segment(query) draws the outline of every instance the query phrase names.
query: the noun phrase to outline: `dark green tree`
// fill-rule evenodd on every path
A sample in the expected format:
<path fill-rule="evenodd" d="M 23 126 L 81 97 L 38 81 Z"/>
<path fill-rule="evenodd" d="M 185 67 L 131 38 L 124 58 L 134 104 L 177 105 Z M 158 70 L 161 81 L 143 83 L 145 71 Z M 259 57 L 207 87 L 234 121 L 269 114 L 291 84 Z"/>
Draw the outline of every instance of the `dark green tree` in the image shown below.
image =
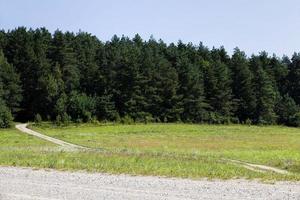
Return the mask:
<path fill-rule="evenodd" d="M 280 124 L 293 125 L 297 126 L 300 125 L 300 124 L 295 124 L 295 120 L 296 116 L 299 112 L 300 111 L 299 107 L 292 98 L 288 95 L 284 95 L 280 100 L 276 106 L 275 109 L 276 113 L 278 116 L 278 123 Z"/>
<path fill-rule="evenodd" d="M 232 81 L 231 85 L 233 93 L 233 101 L 235 106 L 236 106 L 235 110 L 235 114 L 239 119 L 240 122 L 244 122 L 247 120 L 254 120 L 254 114 L 256 107 L 256 100 L 253 85 L 252 86 L 253 80 L 253 75 L 249 68 L 249 64 L 245 53 L 236 48 L 232 57 L 230 66 L 231 70 Z"/>
<path fill-rule="evenodd" d="M 1 49 L 0 50 L 0 87 L 1 93 L 0 98 L 3 102 L 13 114 L 16 114 L 20 109 L 19 105 L 22 99 L 22 92 L 20 84 L 19 76 L 15 71 L 15 70 L 12 65 L 9 64 L 4 56 L 4 55 Z"/>
<path fill-rule="evenodd" d="M 266 124 L 274 124 L 276 121 L 276 114 L 274 111 L 276 100 L 276 92 L 272 84 L 272 82 L 266 71 L 263 69 L 262 65 L 263 65 L 259 57 L 252 57 L 251 60 L 251 67 L 253 71 L 252 71 L 254 75 L 253 83 L 255 88 L 256 100 L 256 116 L 255 118 L 257 123 Z"/>
<path fill-rule="evenodd" d="M 7 128 L 11 127 L 12 121 L 13 121 L 13 117 L 9 109 L 5 104 L 3 100 L 0 99 L 0 128 Z"/>
<path fill-rule="evenodd" d="M 289 66 L 289 73 L 287 77 L 288 85 L 288 91 L 289 95 L 293 98 L 298 105 L 300 104 L 300 54 L 297 54 L 295 53 L 292 58 L 292 61 Z"/>
<path fill-rule="evenodd" d="M 79 94 L 75 91 L 71 93 L 69 101 L 68 112 L 73 120 L 78 121 L 88 122 L 92 120 L 93 116 L 95 116 L 96 110 L 96 103 L 94 98 L 86 95 L 87 94 L 81 93 L 83 94 Z"/>
<path fill-rule="evenodd" d="M 227 123 L 231 120 L 233 112 L 232 91 L 231 87 L 231 82 L 229 68 L 223 63 L 218 60 L 211 63 L 206 63 L 205 70 L 205 92 L 207 100 L 211 108 L 210 111 L 211 111 L 210 116 L 208 120 L 213 123 Z"/>

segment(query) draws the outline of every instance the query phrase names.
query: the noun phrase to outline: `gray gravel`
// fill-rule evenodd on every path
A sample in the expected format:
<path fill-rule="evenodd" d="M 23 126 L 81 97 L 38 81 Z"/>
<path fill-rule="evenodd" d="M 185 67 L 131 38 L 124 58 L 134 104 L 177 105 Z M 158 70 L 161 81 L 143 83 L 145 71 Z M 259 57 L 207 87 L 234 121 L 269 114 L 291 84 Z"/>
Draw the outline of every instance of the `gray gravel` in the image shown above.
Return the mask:
<path fill-rule="evenodd" d="M 0 200 L 26 200 L 33 199 L 50 200 L 65 199 L 76 200 L 127 199 L 133 200 L 164 199 L 226 199 L 230 200 L 237 199 L 276 199 L 280 200 L 285 199 L 300 199 L 300 183 L 284 182 L 279 182 L 275 184 L 264 184 L 256 181 L 236 180 L 223 181 L 219 180 L 214 181 L 200 180 L 177 179 L 173 178 L 149 177 L 122 175 L 113 175 L 97 173 L 94 174 L 82 172 L 62 172 L 51 170 L 35 170 L 27 168 L 0 167 Z"/>

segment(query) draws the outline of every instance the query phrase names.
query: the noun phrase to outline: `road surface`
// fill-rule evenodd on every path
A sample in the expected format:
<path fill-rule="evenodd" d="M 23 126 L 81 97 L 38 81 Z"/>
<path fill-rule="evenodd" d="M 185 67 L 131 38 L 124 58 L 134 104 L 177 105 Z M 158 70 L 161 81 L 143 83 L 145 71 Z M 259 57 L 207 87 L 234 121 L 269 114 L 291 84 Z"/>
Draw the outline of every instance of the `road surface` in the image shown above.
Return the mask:
<path fill-rule="evenodd" d="M 271 199 L 286 200 L 300 199 L 300 183 L 284 182 L 279 182 L 275 184 L 264 184 L 256 181 L 238 180 L 231 180 L 225 181 L 217 180 L 213 181 L 203 180 L 195 180 L 168 178 L 119 175 L 113 175 L 97 173 L 92 174 L 83 172 L 63 172 L 51 170 L 35 170 L 28 168 L 0 167 L 0 200 L 30 200 L 34 199 L 43 200 L 100 200 L 104 199 L 115 200 L 119 199 L 138 200 L 159 199 L 169 200 L 196 199 L 194 200 L 205 199 L 243 200 L 250 199 L 260 200 Z"/>

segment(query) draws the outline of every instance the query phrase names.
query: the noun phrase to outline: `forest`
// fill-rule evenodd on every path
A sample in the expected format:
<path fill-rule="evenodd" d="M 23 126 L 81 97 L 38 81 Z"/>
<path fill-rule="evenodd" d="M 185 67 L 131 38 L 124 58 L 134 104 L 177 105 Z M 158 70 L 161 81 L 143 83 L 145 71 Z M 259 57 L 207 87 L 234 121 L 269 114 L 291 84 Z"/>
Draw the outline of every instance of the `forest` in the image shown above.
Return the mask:
<path fill-rule="evenodd" d="M 233 54 L 229 55 L 224 47 L 210 49 L 201 43 L 196 45 L 191 43 L 186 44 L 180 41 L 168 44 L 161 40 L 157 40 L 152 37 L 144 41 L 138 34 L 133 38 L 113 36 L 110 41 L 101 41 L 91 34 L 80 31 L 78 33 L 57 31 L 52 33 L 45 28 L 31 29 L 20 27 L 13 30 L 0 30 L 0 127 L 4 128 L 10 126 L 12 121 L 52 121 L 58 124 L 73 122 L 110 121 L 129 123 L 170 122 L 219 124 L 237 123 L 246 124 L 276 124 L 292 126 L 300 126 L 300 54 L 296 53 L 290 58 L 286 56 L 280 58 L 275 55 L 270 56 L 264 51 L 257 55 L 247 56 L 240 48 L 235 48 Z"/>

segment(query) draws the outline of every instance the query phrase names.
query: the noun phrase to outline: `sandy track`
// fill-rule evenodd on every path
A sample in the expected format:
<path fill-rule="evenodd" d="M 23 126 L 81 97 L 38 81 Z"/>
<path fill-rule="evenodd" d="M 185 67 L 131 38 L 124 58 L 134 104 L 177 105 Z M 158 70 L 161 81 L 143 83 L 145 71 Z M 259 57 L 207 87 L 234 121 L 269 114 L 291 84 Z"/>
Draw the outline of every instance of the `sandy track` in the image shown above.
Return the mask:
<path fill-rule="evenodd" d="M 38 170 L 34 170 L 27 168 L 0 167 L 0 200 L 26 200 L 30 199 L 53 200 L 61 200 L 66 199 L 75 200 L 128 199 L 132 200 L 139 199 L 149 200 L 152 199 L 170 199 L 174 200 L 185 199 L 222 199 L 226 200 L 241 199 L 290 199 L 300 199 L 300 183 L 283 182 L 279 182 L 275 184 L 265 184 L 254 181 L 238 180 L 218 181 L 212 181 L 202 180 L 196 181 L 184 179 L 180 179 L 155 177 L 148 177 L 121 175 L 111 175 L 98 173 L 92 174 L 80 172 L 66 172 Z"/>
<path fill-rule="evenodd" d="M 61 146 L 62 147 L 66 150 L 79 150 L 77 149 L 85 150 L 89 150 L 89 148 L 88 148 L 74 144 L 63 141 L 52 137 L 47 136 L 32 130 L 27 128 L 27 125 L 29 124 L 18 124 L 17 126 L 16 124 L 16 129 L 20 130 L 22 132 L 35 136 L 48 141 L 56 144 Z"/>
<path fill-rule="evenodd" d="M 274 172 L 276 173 L 288 175 L 291 174 L 289 171 L 273 167 L 264 165 L 248 163 L 243 161 L 236 160 L 230 159 L 224 159 L 222 160 L 227 161 L 250 170 L 253 171 L 264 173 L 267 172 Z"/>

